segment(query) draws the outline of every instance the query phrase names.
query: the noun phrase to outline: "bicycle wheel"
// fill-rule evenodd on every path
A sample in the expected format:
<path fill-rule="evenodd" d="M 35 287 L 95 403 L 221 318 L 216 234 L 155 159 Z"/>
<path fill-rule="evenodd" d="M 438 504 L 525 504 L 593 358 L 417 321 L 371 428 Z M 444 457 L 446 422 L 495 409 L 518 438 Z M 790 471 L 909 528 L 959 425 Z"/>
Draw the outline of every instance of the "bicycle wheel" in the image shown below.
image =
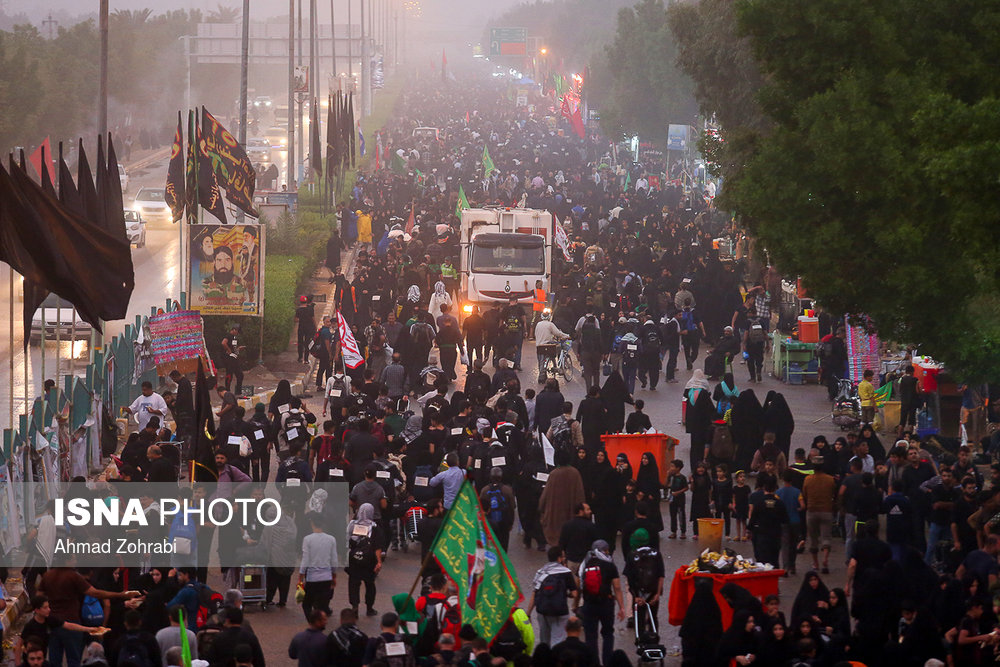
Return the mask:
<path fill-rule="evenodd" d="M 572 382 L 574 377 L 575 370 L 572 359 L 569 355 L 566 355 L 563 360 L 562 367 L 562 374 L 565 381 Z"/>

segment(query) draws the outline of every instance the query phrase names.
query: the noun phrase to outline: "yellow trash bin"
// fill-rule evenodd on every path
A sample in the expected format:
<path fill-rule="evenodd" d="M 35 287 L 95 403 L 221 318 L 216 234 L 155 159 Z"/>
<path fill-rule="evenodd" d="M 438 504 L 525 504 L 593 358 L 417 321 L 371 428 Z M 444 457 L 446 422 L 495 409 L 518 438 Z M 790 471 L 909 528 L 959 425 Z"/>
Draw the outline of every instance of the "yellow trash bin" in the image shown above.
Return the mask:
<path fill-rule="evenodd" d="M 722 551 L 722 543 L 724 520 L 711 518 L 698 518 L 698 537 L 702 547 L 718 553 Z"/>
<path fill-rule="evenodd" d="M 883 425 L 882 432 L 893 432 L 900 420 L 901 406 L 901 401 L 886 401 L 883 407 Z"/>

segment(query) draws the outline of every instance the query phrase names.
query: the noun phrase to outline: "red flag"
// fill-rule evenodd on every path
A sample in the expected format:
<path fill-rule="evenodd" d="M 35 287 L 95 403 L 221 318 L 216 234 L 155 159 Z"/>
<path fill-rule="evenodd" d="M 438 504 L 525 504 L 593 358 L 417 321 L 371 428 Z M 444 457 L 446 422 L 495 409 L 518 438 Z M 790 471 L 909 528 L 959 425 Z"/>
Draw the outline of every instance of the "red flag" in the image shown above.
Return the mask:
<path fill-rule="evenodd" d="M 414 206 L 411 201 L 411 211 L 405 226 L 405 233 L 411 234 L 415 224 Z"/>
<path fill-rule="evenodd" d="M 442 56 L 441 73 L 442 81 L 446 81 L 446 76 L 447 60 L 444 48 L 442 50 Z"/>
<path fill-rule="evenodd" d="M 41 179 L 42 173 L 43 155 L 44 161 L 50 182 L 56 182 L 56 176 L 52 162 L 52 154 L 50 146 L 50 140 L 48 136 L 29 157 L 29 161 Z"/>
<path fill-rule="evenodd" d="M 469 124 L 470 120 L 470 116 L 469 111 L 467 111 L 465 121 L 467 126 Z"/>

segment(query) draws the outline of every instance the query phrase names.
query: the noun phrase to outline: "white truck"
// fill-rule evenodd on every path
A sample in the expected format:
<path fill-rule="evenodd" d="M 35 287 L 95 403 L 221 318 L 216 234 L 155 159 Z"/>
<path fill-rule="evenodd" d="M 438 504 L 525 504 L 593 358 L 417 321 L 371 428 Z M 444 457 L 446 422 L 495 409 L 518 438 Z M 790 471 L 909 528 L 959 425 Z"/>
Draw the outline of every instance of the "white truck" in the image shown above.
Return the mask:
<path fill-rule="evenodd" d="M 523 208 L 470 208 L 462 211 L 460 247 L 460 294 L 463 314 L 470 314 L 474 305 L 486 308 L 495 303 L 506 304 L 512 295 L 523 304 L 531 305 L 536 281 L 541 279 L 544 290 L 549 291 L 552 261 L 552 216 L 548 211 Z"/>

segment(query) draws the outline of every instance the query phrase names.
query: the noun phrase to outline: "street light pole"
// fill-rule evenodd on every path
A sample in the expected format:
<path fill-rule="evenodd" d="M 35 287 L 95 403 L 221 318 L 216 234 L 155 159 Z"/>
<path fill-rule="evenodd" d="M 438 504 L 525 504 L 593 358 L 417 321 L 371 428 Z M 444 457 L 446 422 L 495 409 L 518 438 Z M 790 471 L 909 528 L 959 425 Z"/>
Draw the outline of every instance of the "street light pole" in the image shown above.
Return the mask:
<path fill-rule="evenodd" d="M 248 75 L 249 35 L 249 22 L 250 0 L 243 0 L 242 33 L 241 58 L 240 118 L 238 142 L 245 148 L 247 139 Z M 244 212 L 239 208 L 237 215 L 237 221 L 241 224 L 244 220 Z"/>
<path fill-rule="evenodd" d="M 107 115 L 108 109 L 108 58 L 109 0 L 100 0 L 99 19 L 100 45 L 99 101 L 99 120 L 98 125 L 100 137 L 106 136 L 108 119 Z"/>
<path fill-rule="evenodd" d="M 294 166 L 295 158 L 295 114 L 295 106 L 294 102 L 295 92 L 295 78 L 294 74 L 295 58 L 294 26 L 295 8 L 295 0 L 289 0 L 289 23 L 288 46 L 288 98 L 287 121 L 288 128 L 287 155 L 287 166 L 286 186 L 289 192 L 295 190 Z"/>

